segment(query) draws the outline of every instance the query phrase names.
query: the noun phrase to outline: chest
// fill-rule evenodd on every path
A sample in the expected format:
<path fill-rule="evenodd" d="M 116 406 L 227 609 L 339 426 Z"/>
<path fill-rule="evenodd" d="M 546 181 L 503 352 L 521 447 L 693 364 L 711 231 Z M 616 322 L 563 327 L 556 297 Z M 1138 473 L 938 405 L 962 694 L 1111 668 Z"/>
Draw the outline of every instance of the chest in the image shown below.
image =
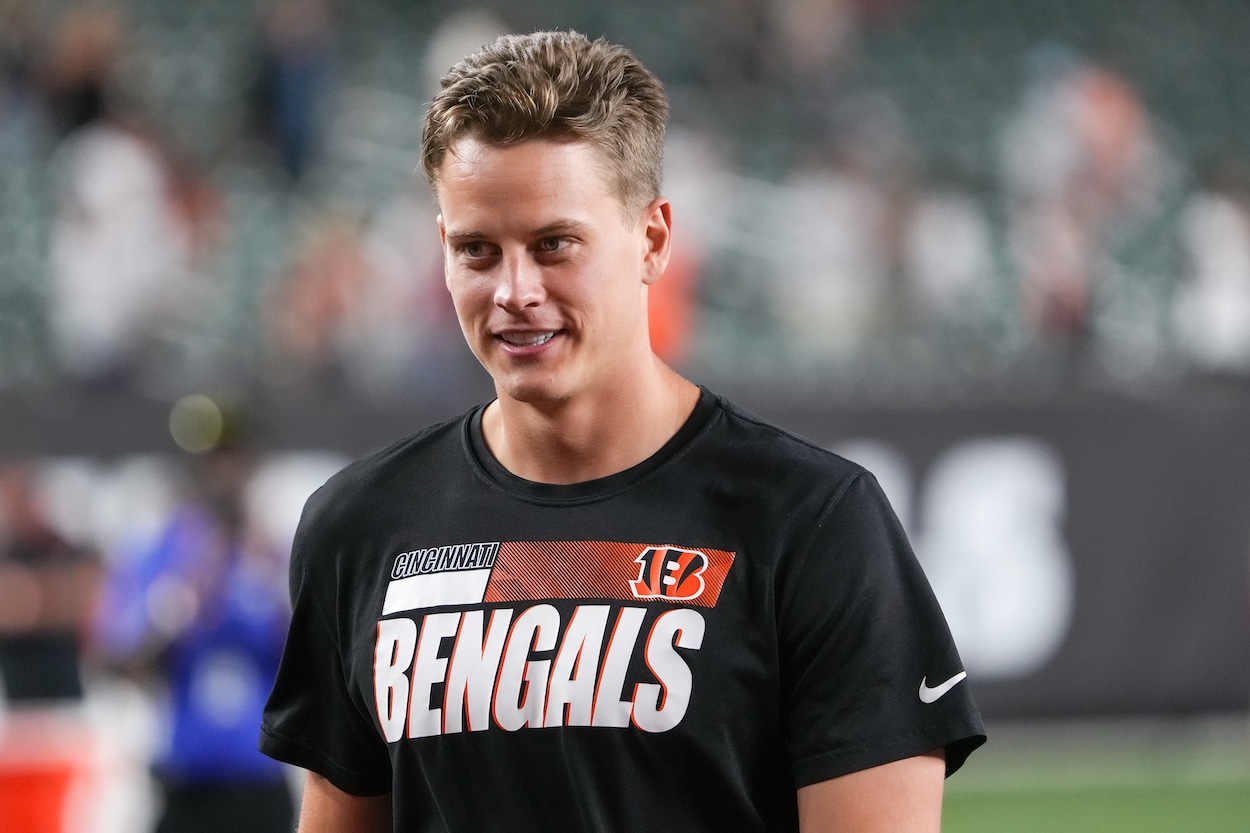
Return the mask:
<path fill-rule="evenodd" d="M 398 517 L 389 527 L 359 538 L 353 591 L 341 599 L 351 631 L 344 635 L 353 687 L 388 744 L 479 733 L 485 736 L 565 728 L 644 736 L 705 730 L 729 720 L 738 709 L 776 709 L 777 651 L 772 612 L 772 571 L 747 541 L 722 525 L 668 511 L 662 502 L 598 507 L 513 514 L 506 506 L 476 512 L 444 508 L 418 523 Z"/>

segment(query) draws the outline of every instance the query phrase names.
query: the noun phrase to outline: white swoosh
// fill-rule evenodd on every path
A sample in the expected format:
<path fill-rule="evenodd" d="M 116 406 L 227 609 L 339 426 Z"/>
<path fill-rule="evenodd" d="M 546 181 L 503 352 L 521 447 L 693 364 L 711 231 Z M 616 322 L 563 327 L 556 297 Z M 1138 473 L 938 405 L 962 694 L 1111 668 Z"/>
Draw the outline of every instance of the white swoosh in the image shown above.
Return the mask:
<path fill-rule="evenodd" d="M 929 687 L 927 684 L 927 677 L 923 678 L 919 690 L 919 698 L 923 703 L 930 704 L 937 701 L 967 676 L 966 671 L 962 671 L 935 687 Z"/>

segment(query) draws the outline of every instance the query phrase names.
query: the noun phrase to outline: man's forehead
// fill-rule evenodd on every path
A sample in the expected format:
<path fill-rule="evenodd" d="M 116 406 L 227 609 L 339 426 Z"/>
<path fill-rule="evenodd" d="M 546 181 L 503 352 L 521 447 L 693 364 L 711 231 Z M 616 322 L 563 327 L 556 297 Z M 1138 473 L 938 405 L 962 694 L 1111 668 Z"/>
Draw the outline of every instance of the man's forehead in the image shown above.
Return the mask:
<path fill-rule="evenodd" d="M 457 139 L 448 146 L 439 169 L 445 168 L 450 160 L 455 160 L 466 163 L 476 161 L 488 150 L 498 146 L 487 142 L 475 135 L 470 134 Z"/>
<path fill-rule="evenodd" d="M 492 142 L 476 134 L 467 134 L 450 143 L 438 167 L 436 186 L 444 180 L 450 168 L 455 168 L 457 174 L 462 176 L 472 170 L 490 161 L 490 157 L 496 154 L 516 150 L 520 151 L 545 148 L 557 150 L 572 150 L 573 154 L 564 154 L 567 162 L 570 155 L 585 155 L 584 161 L 593 163 L 600 170 L 606 181 L 610 181 L 613 173 L 613 168 L 606 154 L 599 146 L 588 140 L 560 135 L 534 137 L 515 142 Z"/>
<path fill-rule="evenodd" d="M 454 142 L 441 162 L 433 188 L 435 199 L 445 215 L 450 203 L 477 202 L 479 208 L 493 207 L 493 200 L 517 193 L 531 194 L 544 191 L 553 196 L 573 199 L 596 192 L 621 204 L 624 213 L 628 214 L 613 167 L 608 162 L 602 150 L 589 141 L 540 138 L 505 144 L 491 143 L 472 136 Z"/>

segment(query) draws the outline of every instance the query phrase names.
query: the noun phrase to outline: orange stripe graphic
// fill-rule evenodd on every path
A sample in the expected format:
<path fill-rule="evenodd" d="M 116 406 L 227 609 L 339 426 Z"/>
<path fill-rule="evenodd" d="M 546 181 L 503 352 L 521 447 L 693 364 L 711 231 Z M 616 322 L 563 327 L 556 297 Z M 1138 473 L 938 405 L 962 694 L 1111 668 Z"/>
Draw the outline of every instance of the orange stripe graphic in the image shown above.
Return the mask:
<path fill-rule="evenodd" d="M 641 598 L 707 607 L 714 607 L 735 556 L 733 552 L 711 549 L 699 549 L 666 544 L 640 544 L 594 541 L 571 541 L 567 542 L 502 542 L 484 598 L 484 602 L 512 602 L 557 599 L 608 599 L 632 601 Z M 645 585 L 662 587 L 663 564 L 655 564 L 656 559 L 650 559 L 651 575 L 644 574 L 647 564 L 638 560 L 650 549 L 703 553 L 708 564 L 702 572 L 703 590 L 693 598 L 670 598 L 660 595 L 640 596 L 634 588 L 640 578 Z"/>

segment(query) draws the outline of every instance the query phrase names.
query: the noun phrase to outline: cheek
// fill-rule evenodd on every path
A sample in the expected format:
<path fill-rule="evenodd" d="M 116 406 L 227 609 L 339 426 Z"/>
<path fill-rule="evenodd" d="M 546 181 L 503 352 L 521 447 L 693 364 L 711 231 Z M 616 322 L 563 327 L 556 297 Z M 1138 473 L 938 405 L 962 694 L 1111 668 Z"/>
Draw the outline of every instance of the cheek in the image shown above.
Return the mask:
<path fill-rule="evenodd" d="M 462 288 L 448 282 L 448 289 L 456 318 L 464 335 L 468 337 L 478 328 L 476 323 L 483 318 L 480 305 L 464 292 Z"/>
<path fill-rule="evenodd" d="M 489 303 L 493 296 L 493 290 L 488 281 L 473 273 L 454 269 L 449 264 L 445 270 L 445 285 L 457 310 L 471 311 L 484 303 Z"/>

